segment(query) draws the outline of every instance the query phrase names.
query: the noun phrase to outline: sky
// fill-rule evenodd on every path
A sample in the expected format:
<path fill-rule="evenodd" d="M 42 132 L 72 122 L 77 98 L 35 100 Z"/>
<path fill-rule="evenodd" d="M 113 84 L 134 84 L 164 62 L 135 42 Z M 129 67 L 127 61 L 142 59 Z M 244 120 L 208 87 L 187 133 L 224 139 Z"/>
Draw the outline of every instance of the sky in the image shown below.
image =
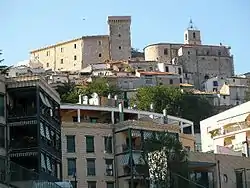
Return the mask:
<path fill-rule="evenodd" d="M 234 56 L 235 72 L 238 74 L 250 71 L 250 61 L 248 57 L 248 53 L 250 40 L 250 0 L 148 0 L 144 1 L 140 0 L 40 0 L 0 0 L 0 16 L 1 21 L 0 42 L 0 47 L 3 51 L 4 64 L 12 65 L 29 58 L 29 54 L 30 50 L 38 48 L 58 42 L 75 38 L 86 35 L 108 34 L 107 16 L 130 15 L 132 19 L 131 31 L 132 37 L 132 46 L 141 50 L 149 44 L 161 42 L 183 42 L 183 32 L 188 26 L 190 18 L 192 19 L 194 24 L 201 32 L 203 44 L 208 44 L 219 45 L 220 43 L 231 46 L 231 52 Z"/>

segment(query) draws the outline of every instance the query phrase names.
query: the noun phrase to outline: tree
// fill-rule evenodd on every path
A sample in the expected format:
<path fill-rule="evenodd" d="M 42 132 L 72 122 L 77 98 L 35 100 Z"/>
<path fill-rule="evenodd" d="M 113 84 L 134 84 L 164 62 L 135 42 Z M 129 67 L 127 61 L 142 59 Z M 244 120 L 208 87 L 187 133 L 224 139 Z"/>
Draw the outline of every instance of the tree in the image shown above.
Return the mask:
<path fill-rule="evenodd" d="M 173 186 L 178 184 L 178 187 L 187 187 L 187 182 L 185 178 L 189 177 L 188 176 L 187 153 L 183 148 L 182 144 L 179 140 L 178 133 L 162 132 L 154 132 L 152 136 L 144 141 L 142 158 L 145 163 L 145 171 L 148 171 L 150 181 L 155 184 L 157 188 L 169 188 Z M 148 178 L 147 176 L 143 178 Z"/>
<path fill-rule="evenodd" d="M 144 53 L 139 51 L 139 49 L 133 48 L 131 48 L 131 57 L 133 58 L 140 57 L 144 57 Z"/>
<path fill-rule="evenodd" d="M 7 74 L 7 73 L 12 66 L 0 65 L 0 73 L 3 75 Z M 1 59 L 0 57 L 0 62 L 1 64 L 4 60 L 5 59 Z M 0 56 L 3 55 L 2 50 L 0 50 Z"/>
<path fill-rule="evenodd" d="M 164 86 L 160 86 L 148 87 L 139 88 L 136 95 L 131 101 L 132 105 L 136 105 L 138 109 L 143 110 L 149 110 L 152 103 L 154 112 L 161 113 L 166 109 L 167 113 L 171 115 L 181 117 L 193 121 L 196 129 L 199 129 L 199 122 L 204 119 L 214 114 L 213 111 L 213 107 L 205 97 L 194 95 L 188 92 L 182 92 L 179 88 L 173 87 Z"/>
<path fill-rule="evenodd" d="M 0 62 L 1 64 L 4 60 L 5 59 L 1 59 L 0 57 Z M 0 51 L 0 55 L 2 55 L 3 54 L 1 49 Z"/>
<path fill-rule="evenodd" d="M 62 85 L 57 86 L 57 89 L 56 89 L 59 94 L 61 98 L 61 101 L 65 103 L 77 103 L 79 100 L 79 95 L 86 95 L 90 97 L 93 93 L 97 93 L 100 96 L 108 96 L 109 94 L 113 95 L 118 94 L 120 94 L 120 92 L 116 86 L 109 83 L 108 84 L 108 80 L 104 78 L 98 78 L 94 80 L 86 86 L 78 86 L 74 84 L 76 83 L 70 82 L 71 81 L 65 83 Z"/>
<path fill-rule="evenodd" d="M 87 87 L 86 88 L 86 94 L 88 95 L 92 95 L 90 94 L 96 93 L 100 96 L 108 96 L 109 94 L 114 95 L 119 94 L 120 92 L 118 88 L 113 84 L 108 82 L 109 81 L 105 78 L 100 77 L 95 79 L 90 83 L 89 83 Z"/>

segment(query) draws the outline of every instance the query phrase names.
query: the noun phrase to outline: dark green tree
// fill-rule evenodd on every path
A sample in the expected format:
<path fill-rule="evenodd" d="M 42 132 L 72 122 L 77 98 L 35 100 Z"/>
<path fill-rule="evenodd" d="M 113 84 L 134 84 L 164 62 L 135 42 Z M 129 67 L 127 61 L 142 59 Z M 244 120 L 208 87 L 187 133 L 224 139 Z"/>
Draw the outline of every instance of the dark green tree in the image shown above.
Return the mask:
<path fill-rule="evenodd" d="M 177 133 L 163 132 L 155 132 L 151 138 L 149 138 L 144 141 L 142 158 L 145 163 L 145 171 L 148 171 L 149 176 L 151 181 L 155 184 L 157 188 L 183 187 L 187 187 L 188 182 L 187 180 L 188 178 L 187 153 L 183 148 L 182 144 L 179 140 Z M 148 179 L 148 177 L 144 177 L 144 179 Z"/>
<path fill-rule="evenodd" d="M 106 78 L 99 77 L 99 78 L 94 79 L 91 83 L 90 82 L 86 88 L 86 94 L 90 95 L 94 93 L 96 93 L 100 96 L 105 96 L 106 98 L 109 94 L 113 95 L 121 93 L 120 92 L 118 88 L 113 84 L 109 82 Z"/>
<path fill-rule="evenodd" d="M 150 105 L 153 104 L 154 112 L 161 113 L 165 108 L 170 116 L 171 115 L 181 117 L 193 121 L 196 129 L 199 129 L 199 122 L 204 119 L 214 114 L 213 107 L 205 97 L 200 96 L 187 92 L 183 92 L 178 88 L 174 87 L 170 87 L 161 85 L 162 86 L 145 87 L 138 89 L 136 96 L 131 101 L 132 105 L 136 105 L 138 109 L 145 110 L 150 110 Z"/>
<path fill-rule="evenodd" d="M 107 79 L 103 78 L 98 78 L 96 79 L 95 79 L 90 83 L 86 86 L 78 86 L 74 84 L 76 83 L 71 82 L 67 82 L 62 85 L 58 85 L 56 89 L 59 94 L 60 94 L 61 100 L 64 103 L 77 103 L 79 100 L 79 95 L 87 95 L 90 97 L 93 93 L 97 93 L 100 96 L 108 96 L 108 94 L 114 95 L 116 94 L 120 94 L 120 92 L 118 88 L 114 85 L 110 84 Z"/>

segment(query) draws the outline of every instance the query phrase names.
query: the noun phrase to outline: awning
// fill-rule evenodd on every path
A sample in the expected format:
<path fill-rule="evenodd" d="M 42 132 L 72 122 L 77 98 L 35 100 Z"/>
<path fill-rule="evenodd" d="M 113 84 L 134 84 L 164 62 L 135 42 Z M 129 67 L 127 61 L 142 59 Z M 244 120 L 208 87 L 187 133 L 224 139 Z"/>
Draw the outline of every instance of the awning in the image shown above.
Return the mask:
<path fill-rule="evenodd" d="M 249 111 L 248 113 L 241 114 L 233 116 L 229 118 L 224 119 L 217 121 L 217 124 L 223 126 L 229 124 L 243 122 L 247 119 L 246 118 L 250 115 Z"/>
<path fill-rule="evenodd" d="M 50 158 L 47 156 L 46 159 L 47 157 L 46 163 L 47 161 L 47 169 L 50 171 L 52 171 L 51 162 Z"/>
<path fill-rule="evenodd" d="M 41 99 L 43 104 L 48 107 L 50 108 L 51 107 L 50 103 L 49 103 L 47 98 L 40 92 L 39 95 Z"/>
<path fill-rule="evenodd" d="M 41 136 L 45 137 L 44 125 L 40 122 L 40 132 Z"/>
<path fill-rule="evenodd" d="M 41 154 L 41 167 L 45 169 L 46 169 L 45 155 L 42 153 Z"/>
<path fill-rule="evenodd" d="M 48 126 L 45 126 L 46 133 L 46 137 L 49 141 L 50 139 L 51 141 L 50 134 Z"/>
<path fill-rule="evenodd" d="M 46 102 L 46 103 L 48 106 L 48 107 L 52 108 L 52 106 L 49 100 L 45 95 L 44 98 Z"/>

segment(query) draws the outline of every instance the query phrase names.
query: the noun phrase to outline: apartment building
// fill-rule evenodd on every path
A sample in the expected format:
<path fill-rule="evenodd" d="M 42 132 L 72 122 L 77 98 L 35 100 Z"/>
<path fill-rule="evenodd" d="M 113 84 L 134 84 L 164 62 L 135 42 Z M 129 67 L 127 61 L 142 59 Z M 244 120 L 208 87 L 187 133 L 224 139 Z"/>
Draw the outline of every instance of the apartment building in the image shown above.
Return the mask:
<path fill-rule="evenodd" d="M 206 152 L 209 151 L 213 151 L 216 153 L 223 153 L 227 154 L 229 153 L 235 155 L 242 155 L 249 156 L 249 135 L 250 107 L 250 102 L 246 102 L 216 115 L 208 118 L 200 122 L 201 135 L 202 151 Z"/>
<path fill-rule="evenodd" d="M 165 117 L 161 114 L 128 109 L 124 109 L 122 115 L 118 107 L 108 107 L 91 105 L 61 104 L 62 128 L 63 173 L 64 180 L 70 180 L 74 186 L 83 187 L 110 187 L 108 188 L 114 187 L 116 181 L 121 187 L 127 187 L 129 178 L 125 179 L 120 177 L 117 173 L 123 173 L 127 164 L 124 165 L 118 156 L 125 147 L 127 138 L 126 137 L 127 130 L 130 129 L 127 124 L 137 123 L 139 124 L 135 130 L 136 131 L 140 130 L 155 131 L 159 131 L 168 130 L 176 133 L 183 130 L 186 127 L 193 126 L 192 122 L 181 118 L 170 116 Z M 180 139 L 187 149 L 194 151 L 195 140 L 193 135 L 185 135 L 180 132 Z M 164 120 L 168 119 L 168 125 L 164 125 Z M 132 137 L 139 139 L 140 135 L 137 134 Z M 120 128 L 126 128 L 122 133 Z M 148 126 L 143 125 L 147 122 Z M 153 118 L 154 122 L 150 119 Z"/>
<path fill-rule="evenodd" d="M 1 77 L 0 83 L 1 95 L 0 101 L 1 107 L 0 121 L 1 125 L 0 153 L 1 157 L 0 170 L 0 179 L 3 186 L 25 188 L 33 187 L 38 181 L 42 182 L 51 181 L 51 187 L 59 187 L 54 182 L 61 180 L 62 176 L 61 169 L 61 128 L 59 112 L 60 106 L 60 97 L 42 78 L 34 76 L 23 76 L 25 77 L 7 78 Z"/>
<path fill-rule="evenodd" d="M 30 51 L 31 59 L 35 59 L 41 63 L 45 69 L 51 69 L 55 71 L 76 71 L 80 70 L 90 64 L 94 64 L 106 61 L 107 60 L 127 60 L 131 58 L 131 36 L 130 32 L 131 18 L 130 16 L 109 16 L 108 19 L 109 30 L 109 34 L 107 35 L 85 36 L 62 42 L 45 47 Z"/>

